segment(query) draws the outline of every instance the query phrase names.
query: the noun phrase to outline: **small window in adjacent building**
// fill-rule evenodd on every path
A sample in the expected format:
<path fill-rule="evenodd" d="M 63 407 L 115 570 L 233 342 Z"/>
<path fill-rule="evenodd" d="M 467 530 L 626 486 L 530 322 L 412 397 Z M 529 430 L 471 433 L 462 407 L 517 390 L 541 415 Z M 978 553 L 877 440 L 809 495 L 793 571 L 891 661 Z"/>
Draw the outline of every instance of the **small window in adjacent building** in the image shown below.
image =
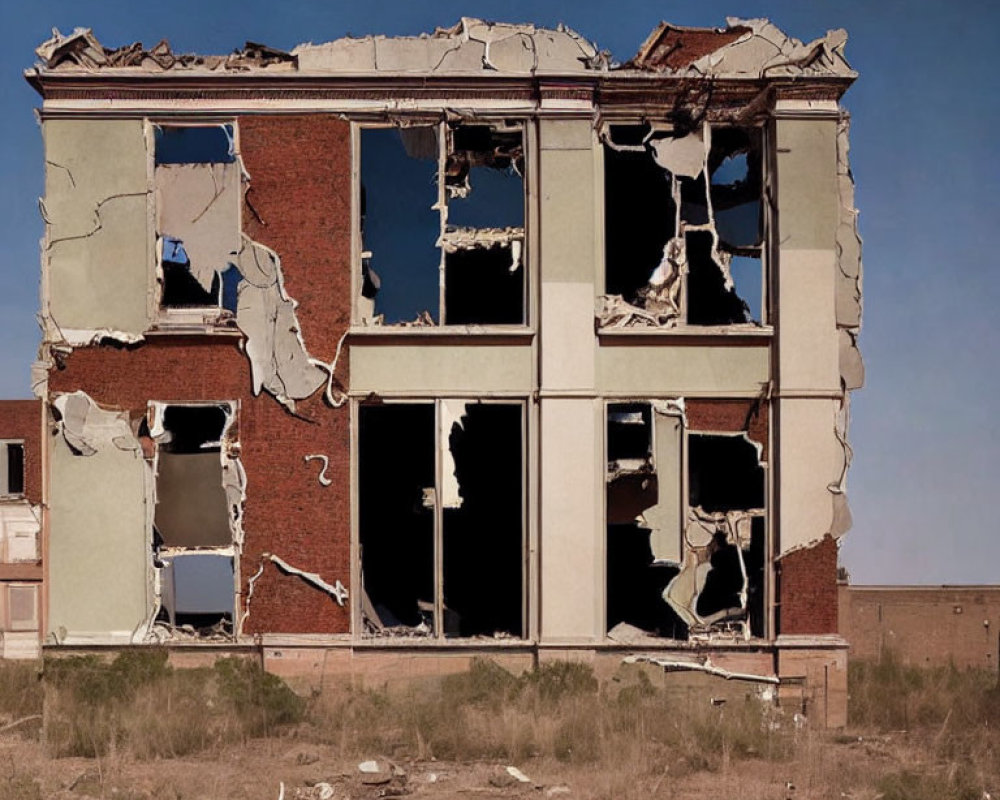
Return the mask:
<path fill-rule="evenodd" d="M 7 589 L 9 631 L 29 631 L 38 629 L 38 586 L 33 584 L 10 584 Z"/>
<path fill-rule="evenodd" d="M 24 441 L 0 441 L 0 494 L 7 495 L 20 495 L 24 493 Z"/>

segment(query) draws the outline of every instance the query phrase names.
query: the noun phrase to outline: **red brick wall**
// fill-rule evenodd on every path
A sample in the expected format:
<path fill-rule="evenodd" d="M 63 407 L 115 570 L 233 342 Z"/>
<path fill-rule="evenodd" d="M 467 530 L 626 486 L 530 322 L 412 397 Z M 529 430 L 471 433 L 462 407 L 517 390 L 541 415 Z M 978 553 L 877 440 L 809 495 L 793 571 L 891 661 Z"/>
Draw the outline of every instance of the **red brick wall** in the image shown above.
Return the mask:
<path fill-rule="evenodd" d="M 32 503 L 41 503 L 41 412 L 42 408 L 41 401 L 34 399 L 0 401 L 0 439 L 24 439 L 25 470 L 24 481 L 25 497 Z"/>
<path fill-rule="evenodd" d="M 816 545 L 789 553 L 778 561 L 779 613 L 779 634 L 834 634 L 838 632 L 838 600 L 837 567 L 838 551 L 836 541 L 831 537 L 827 536 Z"/>
<path fill-rule="evenodd" d="M 711 399 L 685 398 L 685 413 L 689 429 L 693 431 L 701 431 L 746 432 L 751 440 L 762 445 L 761 461 L 767 462 L 768 452 L 768 404 L 766 400 L 748 399 Z"/>
<path fill-rule="evenodd" d="M 350 124 L 332 115 L 248 116 L 239 119 L 240 151 L 251 180 L 243 221 L 245 234 L 275 250 L 281 258 L 286 292 L 298 301 L 297 315 L 309 353 L 328 362 L 333 359 L 337 343 L 351 322 L 351 204 L 352 200 Z M 253 448 L 253 457 L 270 488 L 269 502 L 248 507 L 244 578 L 252 574 L 250 567 L 266 551 L 280 556 L 292 565 L 316 573 L 329 583 L 350 584 L 350 431 L 348 407 L 330 408 L 317 395 L 296 408 L 312 422 L 301 423 L 282 411 L 280 419 L 272 415 L 241 437 Z M 270 564 L 255 585 L 247 632 L 348 632 L 349 609 L 334 606 L 331 599 L 295 576 L 284 576 Z M 322 488 L 317 479 L 320 463 L 303 463 L 303 456 L 316 453 L 328 455 L 330 486 Z M 339 381 L 347 386 L 348 356 L 346 345 L 336 368 Z"/>
<path fill-rule="evenodd" d="M 334 410 L 322 401 L 322 391 L 297 404 L 297 416 L 289 413 L 270 395 L 252 396 L 249 362 L 234 339 L 205 337 L 152 337 L 135 348 L 97 347 L 79 348 L 66 359 L 66 368 L 50 374 L 51 392 L 86 391 L 99 404 L 144 414 L 149 401 L 178 402 L 241 401 L 238 437 L 247 478 L 242 584 L 257 571 L 264 553 L 273 553 L 294 566 L 350 587 L 349 412 L 347 406 Z M 240 119 L 240 150 L 251 181 L 250 201 L 263 223 L 246 207 L 243 220 L 247 235 L 275 250 L 281 259 L 287 293 L 299 303 L 297 314 L 308 350 L 316 357 L 330 361 L 350 319 L 350 220 L 351 182 L 349 124 L 332 116 L 250 117 Z M 299 577 L 283 575 L 269 562 L 255 585 L 245 632 L 340 633 L 349 631 L 349 611 Z M 317 479 L 321 464 L 302 460 L 311 453 L 328 455 L 330 486 L 324 488 Z M 336 372 L 347 385 L 347 347 Z"/>
<path fill-rule="evenodd" d="M 1000 654 L 1000 586 L 855 586 L 840 584 L 839 589 L 839 632 L 850 644 L 850 656 L 875 660 L 891 655 L 904 663 L 923 666 L 939 666 L 974 667 L 996 671 Z"/>

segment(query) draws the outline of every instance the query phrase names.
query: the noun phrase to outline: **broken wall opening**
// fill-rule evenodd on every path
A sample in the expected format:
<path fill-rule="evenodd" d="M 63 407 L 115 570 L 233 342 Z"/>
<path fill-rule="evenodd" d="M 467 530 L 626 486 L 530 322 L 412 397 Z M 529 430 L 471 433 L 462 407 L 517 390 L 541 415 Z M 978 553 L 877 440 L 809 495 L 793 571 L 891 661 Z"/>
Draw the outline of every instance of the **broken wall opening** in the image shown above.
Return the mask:
<path fill-rule="evenodd" d="M 520 125 L 442 123 L 360 129 L 361 171 L 361 228 L 362 250 L 358 313 L 363 323 L 381 325 L 525 325 L 526 287 L 523 262 L 525 202 L 523 133 Z"/>
<path fill-rule="evenodd" d="M 669 442 L 656 442 L 652 405 L 647 402 L 633 403 L 612 403 L 607 406 L 606 448 L 608 461 L 606 483 L 607 564 L 607 628 L 610 636 L 615 637 L 615 628 L 624 624 L 654 635 L 681 639 L 686 637 L 686 627 L 663 597 L 663 591 L 679 570 L 677 564 L 655 557 L 653 546 L 657 534 L 643 515 L 647 510 L 658 506 L 662 494 L 670 493 L 672 483 L 676 502 L 680 500 L 679 469 L 670 470 L 665 457 Z M 678 447 L 673 455 L 679 462 L 680 452 Z"/>
<path fill-rule="evenodd" d="M 362 615 L 368 635 L 471 636 L 522 636 L 524 628 L 523 443 L 523 406 L 519 403 L 478 403 L 445 399 L 432 403 L 394 403 L 359 407 L 359 534 L 363 590 Z"/>
<path fill-rule="evenodd" d="M 763 246 L 762 129 L 702 125 L 686 132 L 660 124 L 606 124 L 603 129 L 605 233 L 605 293 L 598 307 L 598 324 L 603 327 L 672 327 L 677 325 L 722 326 L 764 323 Z"/>
<path fill-rule="evenodd" d="M 208 405 L 172 405 L 154 404 L 147 417 L 140 422 L 139 438 L 155 442 L 154 461 L 156 501 L 153 519 L 153 563 L 159 573 L 160 605 L 155 621 L 168 624 L 171 629 L 206 635 L 232 635 L 235 612 L 236 555 L 240 542 L 239 523 L 242 513 L 241 503 L 233 503 L 233 487 L 231 453 L 235 432 L 235 405 L 224 403 Z"/>
<path fill-rule="evenodd" d="M 744 435 L 689 432 L 683 400 L 616 403 L 607 405 L 607 625 L 610 639 L 623 638 L 631 628 L 647 635 L 684 639 L 694 636 L 764 636 L 765 522 L 766 473 L 761 460 L 762 449 Z"/>
<path fill-rule="evenodd" d="M 161 316 L 164 321 L 207 322 L 235 314 L 237 307 L 237 287 L 242 277 L 235 263 L 240 249 L 240 191 L 242 176 L 236 153 L 234 125 L 228 123 L 208 126 L 153 126 L 153 154 L 156 203 L 157 257 Z"/>

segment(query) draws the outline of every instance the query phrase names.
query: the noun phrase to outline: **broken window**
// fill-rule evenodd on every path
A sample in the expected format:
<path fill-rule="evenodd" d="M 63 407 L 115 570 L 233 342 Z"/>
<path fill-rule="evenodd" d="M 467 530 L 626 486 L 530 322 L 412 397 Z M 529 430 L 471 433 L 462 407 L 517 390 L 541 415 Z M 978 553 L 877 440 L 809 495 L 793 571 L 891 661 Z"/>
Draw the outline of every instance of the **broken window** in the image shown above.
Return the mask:
<path fill-rule="evenodd" d="M 519 125 L 438 123 L 387 128 L 361 128 L 360 135 L 361 270 L 358 315 L 362 323 L 376 325 L 522 325 L 526 323 L 526 286 L 524 262 L 524 135 Z"/>
<path fill-rule="evenodd" d="M 612 403 L 607 406 L 607 621 L 609 637 L 619 639 L 640 634 L 683 639 L 701 636 L 763 636 L 763 593 L 765 566 L 765 477 L 761 447 L 744 433 L 702 433 L 689 431 L 684 401 L 655 400 L 646 402 Z"/>
<path fill-rule="evenodd" d="M 440 399 L 435 402 L 362 405 L 359 410 L 359 531 L 362 583 L 362 619 L 366 636 L 522 637 L 525 629 L 523 404 Z"/>
<path fill-rule="evenodd" d="M 235 561 L 240 540 L 242 473 L 236 457 L 235 432 L 235 405 L 228 403 L 205 405 L 154 405 L 140 425 L 139 438 L 156 444 L 153 452 L 156 486 L 156 503 L 153 520 L 154 565 L 159 569 L 160 605 L 158 620 L 173 628 L 201 634 L 231 634 L 234 615 Z"/>
<path fill-rule="evenodd" d="M 162 322 L 208 323 L 231 317 L 236 313 L 238 285 L 242 276 L 235 265 L 240 248 L 240 226 L 239 222 L 241 175 L 234 142 L 234 127 L 231 123 L 207 126 L 154 126 L 154 179 L 156 196 L 157 259 Z"/>
<path fill-rule="evenodd" d="M 24 442 L 19 440 L 14 441 L 8 440 L 0 440 L 0 495 L 22 495 L 24 491 Z"/>
<path fill-rule="evenodd" d="M 721 326 L 764 323 L 764 299 L 761 128 L 702 127 L 686 132 L 645 124 L 609 124 L 603 130 L 605 191 L 605 290 L 598 307 L 598 323 L 603 327 L 672 327 L 680 325 Z"/>

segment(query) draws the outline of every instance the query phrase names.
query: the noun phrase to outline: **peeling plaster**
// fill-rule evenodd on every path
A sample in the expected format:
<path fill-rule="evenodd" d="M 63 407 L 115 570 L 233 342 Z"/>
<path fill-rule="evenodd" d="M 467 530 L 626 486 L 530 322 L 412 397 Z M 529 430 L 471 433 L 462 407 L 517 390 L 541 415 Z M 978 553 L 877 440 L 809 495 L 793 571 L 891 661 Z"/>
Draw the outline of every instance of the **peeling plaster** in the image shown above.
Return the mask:
<path fill-rule="evenodd" d="M 284 288 L 279 256 L 277 252 L 243 235 L 243 244 L 237 258 L 238 268 L 243 276 L 238 288 L 237 326 L 247 335 L 246 351 L 251 363 L 253 390 L 256 395 L 264 388 L 286 407 L 294 410 L 296 400 L 307 398 L 327 382 L 322 371 L 309 356 L 295 312 L 298 303 L 289 297 Z"/>
<path fill-rule="evenodd" d="M 240 165 L 236 163 L 157 164 L 155 171 L 157 222 L 157 234 L 180 240 L 190 261 L 190 272 L 204 290 L 209 291 L 216 275 L 225 271 L 240 248 L 239 223 L 239 201 Z"/>
<path fill-rule="evenodd" d="M 279 569 L 288 574 L 297 576 L 328 594 L 341 606 L 345 606 L 348 596 L 348 591 L 338 579 L 334 584 L 330 584 L 322 579 L 318 574 L 304 571 L 291 565 L 276 555 L 271 554 L 267 556 Z"/>
<path fill-rule="evenodd" d="M 861 241 L 857 224 L 858 212 L 854 205 L 854 184 L 849 162 L 849 118 L 846 114 L 841 117 L 838 128 L 837 143 L 838 164 L 837 175 L 840 214 L 836 237 L 837 259 L 836 317 L 840 340 L 840 369 L 843 386 L 846 391 L 861 388 L 864 382 L 864 368 L 857 342 L 860 332 L 862 308 L 862 282 Z"/>
<path fill-rule="evenodd" d="M 763 516 L 764 510 L 734 510 L 722 512 L 707 512 L 697 506 L 688 509 L 688 520 L 683 533 L 683 559 L 680 572 L 670 581 L 663 593 L 663 598 L 694 633 L 706 630 L 720 623 L 734 624 L 741 629 L 744 638 L 749 638 L 750 632 L 746 619 L 749 582 L 742 552 L 750 543 L 752 516 Z M 712 569 L 711 558 L 715 550 L 714 539 L 718 531 L 725 535 L 727 544 L 735 547 L 743 579 L 739 607 L 724 609 L 709 616 L 699 615 L 696 608 L 699 596 L 704 588 L 708 574 Z"/>
<path fill-rule="evenodd" d="M 322 486 L 327 487 L 332 484 L 332 480 L 327 475 L 327 471 L 329 467 L 329 460 L 328 456 L 321 454 L 310 454 L 303 457 L 303 461 L 307 463 L 314 460 L 320 461 L 321 465 L 321 469 L 317 476 L 318 481 Z"/>
<path fill-rule="evenodd" d="M 120 450 L 141 451 L 141 447 L 130 426 L 127 412 L 108 411 L 100 408 L 83 390 L 72 393 L 58 395 L 51 404 L 59 413 L 58 429 L 75 454 L 83 456 L 93 455 L 104 446 L 112 445 Z"/>
<path fill-rule="evenodd" d="M 693 657 L 675 656 L 668 658 L 660 656 L 646 655 L 634 655 L 625 657 L 623 661 L 628 664 L 641 663 L 649 663 L 662 667 L 666 672 L 679 671 L 697 671 L 721 677 L 727 680 L 737 680 L 778 685 L 780 682 L 778 677 L 748 673 L 734 672 L 714 665 L 709 657 L 705 656 L 700 662 Z"/>

